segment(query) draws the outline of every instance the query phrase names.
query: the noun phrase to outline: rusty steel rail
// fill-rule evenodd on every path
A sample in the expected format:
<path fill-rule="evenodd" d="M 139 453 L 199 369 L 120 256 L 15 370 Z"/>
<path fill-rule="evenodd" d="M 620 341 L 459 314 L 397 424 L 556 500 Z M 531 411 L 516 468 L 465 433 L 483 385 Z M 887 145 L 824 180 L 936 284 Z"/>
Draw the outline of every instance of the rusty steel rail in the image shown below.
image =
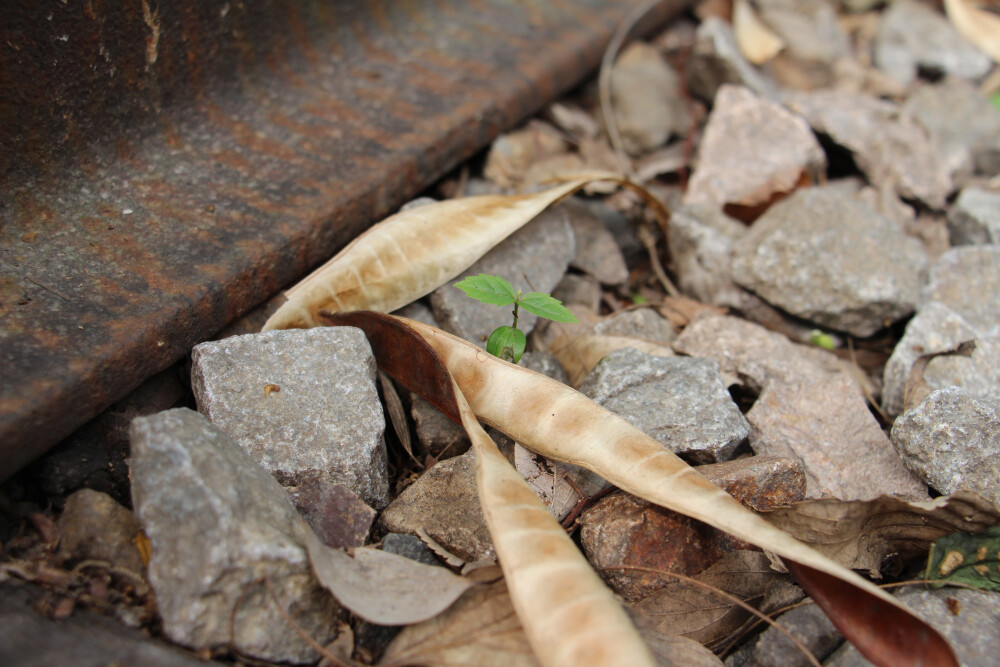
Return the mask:
<path fill-rule="evenodd" d="M 0 29 L 0 480 L 9 476 L 151 375 L 181 358 L 190 348 L 301 276 L 370 225 L 527 116 L 592 73 L 615 26 L 642 0 L 398 0 L 339 2 L 332 0 L 111 0 L 107 2 L 23 2 L 4 7 Z M 667 0 L 650 15 L 650 28 L 678 13 L 688 3 Z"/>

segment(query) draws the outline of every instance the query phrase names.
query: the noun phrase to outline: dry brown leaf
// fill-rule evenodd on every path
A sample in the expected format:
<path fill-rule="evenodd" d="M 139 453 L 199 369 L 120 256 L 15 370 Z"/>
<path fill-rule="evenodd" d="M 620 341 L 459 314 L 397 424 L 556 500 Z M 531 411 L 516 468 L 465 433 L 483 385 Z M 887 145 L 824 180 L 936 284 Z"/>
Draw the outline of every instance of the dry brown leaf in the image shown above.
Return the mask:
<path fill-rule="evenodd" d="M 413 461 L 418 462 L 412 451 L 411 434 L 403 405 L 391 379 L 380 369 L 378 376 L 388 414 L 394 430 L 401 445 L 406 453 Z"/>
<path fill-rule="evenodd" d="M 373 226 L 355 239 L 329 261 L 285 293 L 287 299 L 265 323 L 263 330 L 311 327 L 320 324 L 319 311 L 335 313 L 358 310 L 393 311 L 427 294 L 458 275 L 500 242 L 549 207 L 592 182 L 611 181 L 635 191 L 646 201 L 665 227 L 670 215 L 657 199 L 642 187 L 605 172 L 591 173 L 532 195 L 488 195 L 448 200 L 402 211 Z"/>
<path fill-rule="evenodd" d="M 629 606 L 630 614 L 640 629 L 651 628 L 663 633 L 680 635 L 710 646 L 728 638 L 745 623 L 750 614 L 724 597 L 682 579 L 674 579 L 661 588 Z M 734 596 L 756 607 L 769 586 L 787 575 L 771 569 L 767 555 L 758 551 L 740 550 L 726 553 L 720 560 L 692 578 L 706 585 Z"/>
<path fill-rule="evenodd" d="M 588 468 L 631 494 L 697 519 L 783 557 L 790 570 L 816 600 L 838 628 L 869 659 L 879 664 L 957 664 L 951 649 L 941 635 L 882 590 L 755 515 L 652 438 L 563 384 L 492 357 L 476 346 L 421 322 L 392 317 L 417 331 L 440 355 L 467 398 L 476 416 L 541 455 Z M 920 635 L 922 641 L 896 642 L 883 629 L 887 627 L 904 634 Z M 363 321 L 364 314 L 354 314 L 355 322 Z"/>
<path fill-rule="evenodd" d="M 733 7 L 733 16 L 732 20 L 734 33 L 739 49 L 748 61 L 756 65 L 761 65 L 770 60 L 782 50 L 785 45 L 784 41 L 767 26 L 757 15 L 749 0 L 735 0 Z"/>
<path fill-rule="evenodd" d="M 880 569 L 886 557 L 896 554 L 908 559 L 925 554 L 931 544 L 941 536 L 958 531 L 977 532 L 1000 523 L 1000 512 L 984 499 L 970 492 L 959 492 L 925 502 L 908 502 L 887 496 L 868 501 L 843 501 L 835 499 L 820 499 L 801 502 L 763 514 L 764 518 L 844 566 L 853 569 L 868 570 L 873 577 L 880 577 Z"/>
<path fill-rule="evenodd" d="M 319 582 L 333 594 L 343 606 L 367 621 L 382 625 L 402 625 L 416 623 L 434 617 L 452 604 L 473 582 L 440 567 L 423 564 L 398 555 L 371 548 L 356 549 L 354 559 L 342 551 L 325 546 L 312 530 L 306 530 L 306 544 L 312 566 Z"/>
<path fill-rule="evenodd" d="M 508 595 L 505 582 L 501 580 L 490 585 L 478 587 L 468 592 L 443 614 L 422 623 L 405 628 L 390 644 L 378 666 L 383 667 L 403 667 L 411 665 L 422 665 L 428 667 L 539 667 Z"/>
<path fill-rule="evenodd" d="M 989 56 L 996 62 L 1000 62 L 1000 15 L 981 6 L 989 3 L 970 0 L 944 0 L 945 9 L 948 16 L 955 27 L 964 37 Z"/>

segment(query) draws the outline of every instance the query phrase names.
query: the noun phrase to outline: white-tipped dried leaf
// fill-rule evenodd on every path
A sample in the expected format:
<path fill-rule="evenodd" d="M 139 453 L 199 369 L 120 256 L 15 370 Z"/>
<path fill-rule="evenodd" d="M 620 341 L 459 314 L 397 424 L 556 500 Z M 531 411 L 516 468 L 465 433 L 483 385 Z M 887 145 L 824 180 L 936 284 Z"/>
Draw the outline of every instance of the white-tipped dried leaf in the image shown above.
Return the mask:
<path fill-rule="evenodd" d="M 588 176 L 537 193 L 511 196 L 487 195 L 442 201 L 400 212 L 373 226 L 355 239 L 328 262 L 286 292 L 287 301 L 265 322 L 263 330 L 310 327 L 319 324 L 319 311 L 344 312 L 356 310 L 393 311 L 427 294 L 458 275 L 508 236 L 546 209 L 594 179 Z"/>
<path fill-rule="evenodd" d="M 765 24 L 761 20 L 748 0 L 734 0 L 732 22 L 737 44 L 744 57 L 750 62 L 756 65 L 764 64 L 780 52 L 785 46 L 785 42 Z"/>
<path fill-rule="evenodd" d="M 996 13 L 996 8 L 991 11 L 981 6 L 991 4 L 983 0 L 945 0 L 944 5 L 948 16 L 958 32 L 978 48 L 991 57 L 996 62 L 1000 62 L 1000 14 Z"/>
<path fill-rule="evenodd" d="M 586 467 L 629 493 L 701 521 L 783 557 L 841 630 L 870 658 L 880 664 L 919 664 L 958 665 L 953 653 L 941 635 L 882 590 L 754 514 L 649 436 L 562 383 L 484 354 L 480 348 L 428 325 L 413 321 L 405 321 L 438 352 L 467 399 L 475 415 L 523 445 L 547 457 Z M 921 636 L 921 643 L 903 642 L 873 629 L 878 621 L 903 633 L 902 626 Z M 877 620 L 868 612 L 878 608 Z"/>
<path fill-rule="evenodd" d="M 571 386 L 577 387 L 600 360 L 615 350 L 630 347 L 654 356 L 674 356 L 673 348 L 630 337 L 603 335 L 583 335 L 571 338 L 563 336 L 555 340 L 549 347 L 550 353 L 557 357 L 566 373 Z"/>
<path fill-rule="evenodd" d="M 454 574 L 445 568 L 423 564 L 398 555 L 371 548 L 356 549 L 354 559 L 343 551 L 325 546 L 312 530 L 306 530 L 306 544 L 313 570 L 320 583 L 332 593 L 342 605 L 364 619 L 380 625 L 404 625 L 420 622 L 436 616 L 447 608 L 475 582 Z"/>

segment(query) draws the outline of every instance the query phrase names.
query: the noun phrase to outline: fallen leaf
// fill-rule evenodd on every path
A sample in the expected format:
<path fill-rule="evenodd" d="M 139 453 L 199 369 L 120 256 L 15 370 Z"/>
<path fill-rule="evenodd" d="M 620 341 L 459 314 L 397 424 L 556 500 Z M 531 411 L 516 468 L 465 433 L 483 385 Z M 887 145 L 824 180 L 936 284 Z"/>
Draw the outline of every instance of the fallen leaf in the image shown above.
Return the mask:
<path fill-rule="evenodd" d="M 929 555 L 925 579 L 962 583 L 983 590 L 1000 592 L 1000 525 L 978 533 L 958 532 L 944 536 L 932 545 Z M 938 587 L 945 584 L 931 584 Z"/>
<path fill-rule="evenodd" d="M 378 667 L 402 667 L 412 665 L 422 665 L 428 667 L 537 667 L 538 663 L 534 656 L 507 592 L 506 583 L 501 581 L 470 590 L 443 614 L 422 623 L 405 628 L 388 646 Z"/>
<path fill-rule="evenodd" d="M 1000 523 L 1000 512 L 984 499 L 973 493 L 961 491 L 949 496 L 945 496 L 924 502 L 909 502 L 888 496 L 866 501 L 843 501 L 836 499 L 820 499 L 803 501 L 761 514 L 767 520 L 845 567 L 867 571 L 874 577 L 879 577 L 882 564 L 889 555 L 898 554 L 906 559 L 923 556 L 934 541 L 945 535 L 958 531 L 977 532 Z"/>
<path fill-rule="evenodd" d="M 385 312 L 393 311 L 427 294 L 458 275 L 500 242 L 549 207 L 593 182 L 609 181 L 638 192 L 665 227 L 670 215 L 661 202 L 641 186 L 606 172 L 591 173 L 534 194 L 504 196 L 488 195 L 442 201 L 402 211 L 375 225 L 357 237 L 334 257 L 285 293 L 287 299 L 265 323 L 262 330 L 311 327 L 320 324 L 319 312 L 345 312 L 364 309 Z"/>
<path fill-rule="evenodd" d="M 364 329 L 380 366 L 402 385 L 419 394 L 465 428 L 476 454 L 476 475 L 481 507 L 515 608 L 538 660 L 547 667 L 652 667 L 656 662 L 621 606 L 559 524 L 486 434 L 438 353 L 409 326 L 414 321 L 368 311 L 323 316 L 330 322 Z M 483 358 L 496 359 L 477 347 Z"/>
<path fill-rule="evenodd" d="M 996 62 L 1000 62 L 1000 16 L 996 13 L 995 8 L 991 11 L 989 2 L 976 2 L 972 0 L 944 0 L 945 9 L 948 17 L 960 34 L 989 56 Z"/>
<path fill-rule="evenodd" d="M 381 327 L 404 325 L 416 331 L 437 351 L 470 404 L 472 414 L 532 450 L 547 457 L 588 468 L 629 493 L 701 521 L 781 556 L 793 575 L 825 611 L 837 627 L 869 660 L 882 665 L 958 665 L 950 647 L 940 634 L 882 590 L 765 521 L 702 476 L 658 442 L 562 383 L 496 359 L 472 344 L 423 323 L 371 313 L 354 313 L 329 319 L 333 322 L 358 326 L 370 334 Z M 405 364 L 398 370 L 408 374 L 413 371 Z"/>
<path fill-rule="evenodd" d="M 725 597 L 683 579 L 674 579 L 642 600 L 629 605 L 629 612 L 639 627 L 655 629 L 660 632 L 684 636 L 710 647 L 731 637 L 751 615 Z M 756 607 L 771 584 L 788 575 L 770 569 L 768 557 L 760 551 L 739 550 L 728 553 L 702 572 L 690 577 L 706 586 L 729 594 Z"/>
<path fill-rule="evenodd" d="M 748 61 L 756 65 L 764 64 L 780 52 L 785 46 L 784 41 L 767 26 L 757 15 L 749 0 L 734 0 L 732 23 L 737 44 L 741 52 Z"/>
<path fill-rule="evenodd" d="M 378 377 L 387 411 L 394 430 L 401 445 L 409 457 L 416 462 L 417 460 L 412 450 L 412 441 L 408 423 L 402 402 L 390 378 L 380 369 Z"/>
<path fill-rule="evenodd" d="M 381 625 L 403 625 L 417 623 L 436 616 L 450 605 L 474 583 L 453 573 L 444 568 L 423 564 L 398 555 L 371 548 L 355 549 L 353 558 L 345 552 L 325 546 L 312 530 L 306 530 L 306 544 L 313 570 L 320 583 L 332 593 L 343 606 L 367 621 Z"/>

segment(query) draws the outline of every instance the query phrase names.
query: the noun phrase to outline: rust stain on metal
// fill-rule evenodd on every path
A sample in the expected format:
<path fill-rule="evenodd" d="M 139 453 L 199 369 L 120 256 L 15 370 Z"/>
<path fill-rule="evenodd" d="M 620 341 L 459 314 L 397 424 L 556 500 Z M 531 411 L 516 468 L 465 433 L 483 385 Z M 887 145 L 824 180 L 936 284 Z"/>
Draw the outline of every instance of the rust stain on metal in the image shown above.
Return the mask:
<path fill-rule="evenodd" d="M 329 256 L 363 230 L 594 70 L 615 25 L 641 0 L 526 0 L 336 2 L 191 0 L 110 0 L 100 3 L 20 3 L 6 10 L 0 36 L 0 479 L 4 479 L 120 397 Z M 658 11 L 660 23 L 678 12 L 687 2 L 666 0 Z"/>

